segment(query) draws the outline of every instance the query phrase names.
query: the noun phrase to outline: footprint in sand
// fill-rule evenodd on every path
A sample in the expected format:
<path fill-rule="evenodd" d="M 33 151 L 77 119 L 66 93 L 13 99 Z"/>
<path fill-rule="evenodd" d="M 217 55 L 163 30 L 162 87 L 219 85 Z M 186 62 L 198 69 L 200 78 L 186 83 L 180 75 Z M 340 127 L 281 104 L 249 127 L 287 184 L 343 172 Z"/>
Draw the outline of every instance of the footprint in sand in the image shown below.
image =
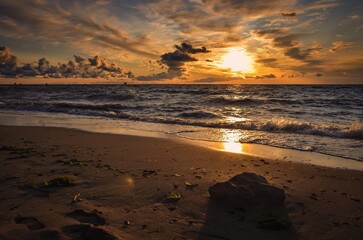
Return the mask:
<path fill-rule="evenodd" d="M 32 186 L 26 185 L 24 186 L 20 186 L 19 189 L 26 192 L 30 195 L 35 197 L 44 198 L 49 197 L 49 193 L 47 191 L 40 189 L 37 188 Z"/>
<path fill-rule="evenodd" d="M 115 240 L 119 239 L 119 238 L 105 230 L 105 229 L 94 227 L 88 224 L 75 224 L 73 225 L 67 225 L 63 227 L 62 226 L 62 231 L 73 239 L 96 240 Z"/>
<path fill-rule="evenodd" d="M 62 239 L 61 235 L 62 235 L 60 231 L 59 230 L 51 229 L 44 229 L 42 230 L 37 232 L 33 239 L 50 240 L 58 240 Z"/>
<path fill-rule="evenodd" d="M 67 216 L 68 216 L 77 220 L 82 223 L 87 223 L 97 225 L 105 225 L 106 221 L 106 219 L 96 210 L 95 210 L 91 212 L 87 212 L 81 209 L 79 209 L 67 214 Z"/>
<path fill-rule="evenodd" d="M 21 217 L 19 216 L 14 218 L 15 223 L 20 224 L 24 224 L 26 225 L 28 229 L 33 230 L 39 230 L 44 228 L 44 225 L 35 218 L 33 217 Z"/>

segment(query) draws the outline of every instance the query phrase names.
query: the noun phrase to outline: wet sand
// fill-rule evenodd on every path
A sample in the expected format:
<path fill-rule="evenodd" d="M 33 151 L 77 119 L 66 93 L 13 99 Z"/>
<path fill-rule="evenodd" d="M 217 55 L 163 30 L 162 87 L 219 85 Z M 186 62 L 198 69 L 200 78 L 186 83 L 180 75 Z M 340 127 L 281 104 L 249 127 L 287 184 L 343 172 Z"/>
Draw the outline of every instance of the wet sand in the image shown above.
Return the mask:
<path fill-rule="evenodd" d="M 362 187 L 363 171 L 335 169 L 289 162 L 218 151 L 170 139 L 95 133 L 60 128 L 0 126 L 0 133 L 0 219 L 0 239 L 211 239 L 360 239 L 363 234 L 363 194 Z M 208 188 L 218 182 L 225 181 L 242 172 L 252 172 L 265 177 L 273 185 L 285 190 L 287 196 L 284 207 L 274 208 L 237 208 L 212 201 L 208 193 Z M 258 222 L 268 215 L 289 223 L 288 229 L 276 231 L 258 228 Z M 174 192 L 178 199 L 167 199 Z"/>

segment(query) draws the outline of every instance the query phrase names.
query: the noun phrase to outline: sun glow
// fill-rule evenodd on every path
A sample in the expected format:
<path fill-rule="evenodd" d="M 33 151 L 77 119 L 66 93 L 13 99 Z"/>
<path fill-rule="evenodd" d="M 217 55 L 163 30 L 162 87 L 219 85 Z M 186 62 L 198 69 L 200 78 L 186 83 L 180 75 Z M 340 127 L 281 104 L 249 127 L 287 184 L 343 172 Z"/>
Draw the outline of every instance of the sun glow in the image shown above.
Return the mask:
<path fill-rule="evenodd" d="M 220 139 L 222 144 L 221 149 L 224 151 L 236 153 L 243 153 L 243 145 L 240 143 L 239 142 L 240 136 L 241 138 L 241 133 L 237 130 L 224 129 L 220 129 L 221 134 L 221 138 Z"/>
<path fill-rule="evenodd" d="M 228 50 L 228 52 L 221 57 L 221 61 L 218 65 L 218 67 L 222 68 L 229 69 L 233 72 L 253 73 L 254 71 L 253 62 L 253 58 L 243 49 L 236 48 L 232 48 Z"/>

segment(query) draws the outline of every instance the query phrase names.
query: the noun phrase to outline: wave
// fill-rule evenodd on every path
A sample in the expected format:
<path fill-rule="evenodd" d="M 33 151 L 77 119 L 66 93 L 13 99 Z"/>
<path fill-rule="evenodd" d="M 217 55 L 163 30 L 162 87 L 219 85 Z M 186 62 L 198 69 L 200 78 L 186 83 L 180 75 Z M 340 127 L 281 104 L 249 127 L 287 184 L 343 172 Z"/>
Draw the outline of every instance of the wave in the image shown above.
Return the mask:
<path fill-rule="evenodd" d="M 265 99 L 263 98 L 240 97 L 234 97 L 234 98 L 222 96 L 224 97 L 221 97 L 220 96 L 215 98 L 211 98 L 210 102 L 212 103 L 225 105 L 230 104 L 236 105 L 261 104 L 272 103 L 291 104 L 300 104 L 303 102 L 300 100 L 286 99 L 268 98 Z"/>
<path fill-rule="evenodd" d="M 157 117 L 148 117 L 129 115 L 126 118 L 130 120 L 140 121 L 160 123 L 169 124 L 188 125 L 201 127 L 218 128 L 232 129 L 247 130 L 251 130 L 276 133 L 297 134 L 313 135 L 318 136 L 336 138 L 342 138 L 363 140 L 363 124 L 359 122 L 353 123 L 347 126 L 341 126 L 326 124 L 318 124 L 296 121 L 297 120 L 281 119 L 274 119 L 263 122 L 254 122 L 250 121 L 231 123 L 216 121 L 200 121 L 193 119 L 189 119 Z M 125 117 L 124 115 L 118 117 L 122 118 Z"/>
<path fill-rule="evenodd" d="M 313 135 L 330 137 L 341 138 L 363 139 L 363 124 L 359 122 L 352 123 L 351 125 L 346 126 L 342 126 L 327 124 L 320 124 L 305 122 L 281 118 L 279 119 L 273 119 L 268 121 L 253 125 L 251 130 L 260 130 L 268 132 L 281 132 L 292 133 Z"/>
<path fill-rule="evenodd" d="M 315 107 L 322 107 L 335 105 L 336 106 L 344 106 L 351 107 L 352 103 L 352 99 L 342 99 L 314 98 L 304 98 L 300 99 L 288 98 L 274 98 L 270 96 L 265 97 L 253 97 L 249 96 L 243 97 L 234 97 L 218 96 L 216 97 L 211 97 L 209 101 L 210 103 L 214 104 L 229 105 L 227 104 L 238 105 L 250 105 L 257 104 L 255 105 L 266 104 L 272 104 L 291 105 L 296 104 L 303 105 L 307 105 Z M 358 107 L 362 107 L 363 103 L 358 102 L 354 104 Z"/>
<path fill-rule="evenodd" d="M 96 100 L 104 100 L 125 101 L 133 99 L 137 98 L 136 97 L 136 96 L 130 93 L 121 94 L 117 94 L 113 93 L 114 94 L 102 93 L 98 93 L 96 94 L 91 94 L 86 96 L 85 99 Z"/>
<path fill-rule="evenodd" d="M 178 117 L 187 118 L 204 119 L 209 119 L 218 118 L 218 115 L 215 114 L 210 112 L 202 111 L 194 111 L 190 112 L 185 112 L 178 114 Z"/>
<path fill-rule="evenodd" d="M 129 104 L 113 103 L 101 104 L 66 102 L 40 102 L 18 101 L 3 101 L 3 104 L 0 104 L 0 109 L 7 109 L 27 111 L 57 112 L 80 115 L 100 116 L 100 117 L 124 119 L 147 122 L 152 122 L 170 124 L 188 125 L 201 127 L 252 130 L 267 132 L 283 133 L 312 135 L 319 136 L 337 138 L 345 138 L 363 140 L 363 124 L 360 122 L 353 123 L 350 125 L 337 125 L 325 123 L 316 123 L 300 121 L 286 118 L 273 118 L 269 120 L 264 120 L 258 119 L 254 121 L 227 122 L 215 113 L 204 111 L 194 110 L 186 108 L 177 112 L 174 106 L 170 110 L 173 114 L 162 115 L 156 116 L 154 111 L 157 109 L 149 109 L 148 105 Z"/>
<path fill-rule="evenodd" d="M 81 110 L 104 111 L 109 111 L 129 109 L 138 110 L 142 110 L 146 107 L 139 105 L 132 105 L 115 103 L 99 104 L 86 103 L 64 102 L 44 102 L 22 101 L 10 101 L 0 105 L 0 107 L 4 109 L 12 109 L 33 111 L 37 111 L 56 112 L 58 111 L 67 113 L 68 111 L 77 109 Z"/>

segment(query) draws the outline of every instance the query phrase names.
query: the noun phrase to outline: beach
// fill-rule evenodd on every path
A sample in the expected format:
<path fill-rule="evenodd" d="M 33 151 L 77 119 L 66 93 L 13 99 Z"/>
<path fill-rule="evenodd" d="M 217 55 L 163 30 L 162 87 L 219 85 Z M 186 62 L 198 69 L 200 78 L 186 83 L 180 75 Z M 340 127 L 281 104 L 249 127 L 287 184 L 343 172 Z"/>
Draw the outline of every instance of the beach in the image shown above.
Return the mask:
<path fill-rule="evenodd" d="M 173 139 L 87 132 L 79 130 L 62 128 L 19 126 L 0 126 L 1 192 L 0 239 L 184 239 L 360 239 L 363 233 L 363 194 L 361 187 L 363 172 L 359 171 L 325 167 L 220 151 Z M 219 182 L 226 181 L 234 176 L 246 172 L 254 173 L 264 177 L 272 185 L 284 190 L 287 197 L 283 206 L 270 208 L 234 208 L 228 205 L 212 201 L 208 192 L 209 187 Z M 287 229 L 275 230 L 259 228 L 258 222 L 267 215 L 272 215 L 288 224 Z"/>
<path fill-rule="evenodd" d="M 45 0 L 27 1 L 0 0 L 0 240 L 285 240 L 363 240 L 363 14 L 363 1 L 315 0 L 241 1 L 235 0 L 163 0 L 141 1 L 130 0 L 58 1 Z"/>

